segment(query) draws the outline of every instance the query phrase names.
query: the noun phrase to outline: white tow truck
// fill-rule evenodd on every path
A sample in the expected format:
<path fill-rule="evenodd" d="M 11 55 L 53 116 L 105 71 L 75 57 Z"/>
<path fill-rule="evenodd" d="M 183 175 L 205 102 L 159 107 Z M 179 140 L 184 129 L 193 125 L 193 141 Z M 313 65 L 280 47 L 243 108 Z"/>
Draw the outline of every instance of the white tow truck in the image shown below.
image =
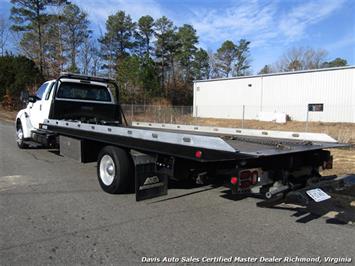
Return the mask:
<path fill-rule="evenodd" d="M 34 144 L 59 148 L 61 155 L 70 157 L 84 163 L 97 161 L 97 176 L 101 188 L 108 193 L 121 193 L 134 186 L 137 201 L 167 194 L 169 180 L 191 179 L 200 182 L 210 176 L 222 178 L 230 187 L 233 194 L 251 194 L 261 196 L 268 200 L 278 197 L 284 198 L 289 195 L 297 195 L 304 200 L 326 200 L 329 196 L 318 188 L 325 184 L 332 182 L 338 186 L 344 183 L 344 179 L 354 178 L 354 175 L 339 177 L 321 177 L 320 169 L 328 169 L 332 167 L 332 157 L 326 149 L 347 146 L 324 134 L 211 127 L 133 122 L 129 125 L 126 120 L 120 104 L 119 90 L 115 81 L 105 78 L 65 73 L 56 79 L 44 83 L 33 96 L 28 97 L 28 106 L 19 112 L 16 118 L 16 138 L 19 149 L 27 148 Z"/>

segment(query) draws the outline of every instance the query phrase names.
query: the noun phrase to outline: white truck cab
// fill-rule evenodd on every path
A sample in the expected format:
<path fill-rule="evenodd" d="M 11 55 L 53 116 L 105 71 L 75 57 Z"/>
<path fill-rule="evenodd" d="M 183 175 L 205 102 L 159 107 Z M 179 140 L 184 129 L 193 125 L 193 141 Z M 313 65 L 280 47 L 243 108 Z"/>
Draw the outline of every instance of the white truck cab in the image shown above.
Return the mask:
<path fill-rule="evenodd" d="M 40 125 L 45 121 L 43 120 L 48 119 L 53 101 L 53 97 L 55 97 L 57 101 L 68 102 L 95 103 L 106 104 L 104 103 L 113 104 L 114 102 L 114 98 L 110 90 L 108 89 L 107 84 L 96 82 L 92 82 L 89 84 L 82 84 L 80 80 L 66 79 L 61 79 L 60 81 L 54 80 L 47 81 L 41 85 L 33 96 L 29 96 L 27 107 L 19 111 L 16 117 L 16 140 L 19 147 L 24 148 L 28 146 L 27 142 L 32 140 L 33 132 L 40 130 Z M 59 88 L 57 93 L 56 90 L 57 87 Z M 58 81 L 58 86 L 56 86 L 56 85 Z"/>
<path fill-rule="evenodd" d="M 16 140 L 19 147 L 22 148 L 26 146 L 24 140 L 31 138 L 31 131 L 39 128 L 39 124 L 43 123 L 44 119 L 48 119 L 52 99 L 54 91 L 53 88 L 56 80 L 51 80 L 42 84 L 37 91 L 34 96 L 30 96 L 26 108 L 19 111 L 16 117 Z"/>

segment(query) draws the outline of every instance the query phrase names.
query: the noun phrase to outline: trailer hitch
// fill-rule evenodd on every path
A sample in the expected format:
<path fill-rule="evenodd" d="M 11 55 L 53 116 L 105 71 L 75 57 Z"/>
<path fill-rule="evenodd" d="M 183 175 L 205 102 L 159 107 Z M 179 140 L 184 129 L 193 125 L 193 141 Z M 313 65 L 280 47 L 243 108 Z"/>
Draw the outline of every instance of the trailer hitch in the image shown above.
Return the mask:
<path fill-rule="evenodd" d="M 282 193 L 285 193 L 290 190 L 290 186 L 288 185 L 283 185 L 285 186 L 281 186 L 273 190 L 269 191 L 265 193 L 265 197 L 266 199 L 270 199 L 275 196 Z"/>

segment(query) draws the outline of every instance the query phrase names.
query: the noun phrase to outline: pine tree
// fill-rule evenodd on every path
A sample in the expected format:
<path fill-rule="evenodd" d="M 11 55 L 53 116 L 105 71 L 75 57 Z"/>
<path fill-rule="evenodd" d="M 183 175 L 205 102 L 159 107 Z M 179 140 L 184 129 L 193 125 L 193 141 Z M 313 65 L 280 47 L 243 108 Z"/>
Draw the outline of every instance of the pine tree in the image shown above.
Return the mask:
<path fill-rule="evenodd" d="M 197 50 L 196 46 L 198 42 L 198 38 L 196 34 L 196 31 L 191 25 L 185 24 L 178 29 L 177 36 L 177 58 L 183 70 L 183 79 L 186 82 L 191 81 L 192 74 L 191 76 L 191 67 L 193 59 Z"/>
<path fill-rule="evenodd" d="M 39 67 L 41 75 L 44 73 L 45 59 L 44 41 L 45 39 L 45 28 L 50 21 L 51 16 L 47 11 L 48 7 L 53 6 L 60 6 L 67 2 L 63 0 L 10 0 L 13 5 L 11 12 L 11 18 L 14 23 L 11 28 L 14 31 L 24 33 L 20 45 L 25 51 L 36 63 Z"/>
<path fill-rule="evenodd" d="M 69 60 L 70 64 L 68 70 L 72 72 L 78 72 L 79 70 L 76 62 L 78 53 L 78 49 L 83 45 L 85 40 L 88 38 L 91 31 L 88 30 L 89 26 L 88 15 L 80 9 L 77 5 L 73 4 L 67 4 L 64 9 L 62 15 L 63 21 L 64 43 L 66 44 L 67 56 Z"/>
<path fill-rule="evenodd" d="M 129 55 L 131 50 L 136 46 L 135 42 L 133 38 L 136 27 L 136 23 L 134 23 L 129 15 L 126 15 L 124 11 L 118 11 L 116 14 L 109 16 L 106 22 L 106 33 L 100 40 L 102 47 L 103 58 L 107 61 L 106 67 L 109 71 L 109 76 L 112 75 L 118 63 L 125 61 L 123 60 Z"/>

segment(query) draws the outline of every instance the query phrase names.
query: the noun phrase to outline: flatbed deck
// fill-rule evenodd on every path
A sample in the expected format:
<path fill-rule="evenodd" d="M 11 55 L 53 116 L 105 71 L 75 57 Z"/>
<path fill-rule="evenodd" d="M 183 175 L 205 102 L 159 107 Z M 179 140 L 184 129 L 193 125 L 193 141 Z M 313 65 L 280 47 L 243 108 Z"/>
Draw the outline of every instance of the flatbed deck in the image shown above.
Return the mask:
<path fill-rule="evenodd" d="M 145 152 L 159 153 L 189 159 L 200 161 L 217 161 L 232 160 L 248 158 L 257 158 L 265 156 L 271 156 L 301 152 L 319 150 L 329 148 L 342 147 L 345 145 L 334 142 L 320 142 L 290 139 L 284 138 L 237 135 L 228 134 L 224 130 L 207 132 L 190 130 L 182 128 L 176 129 L 166 124 L 164 128 L 150 127 L 151 123 L 140 123 L 139 126 L 116 126 L 82 123 L 78 121 L 71 121 L 47 119 L 44 124 L 47 129 L 66 136 L 102 142 L 138 150 Z M 196 158 L 195 153 L 198 150 L 204 154 L 201 158 Z M 190 128 L 196 128 L 191 125 Z"/>
<path fill-rule="evenodd" d="M 227 134 L 216 132 L 198 132 L 190 130 L 181 130 L 166 128 L 154 128 L 155 131 L 168 132 L 179 134 L 179 133 L 196 135 L 200 136 L 219 137 L 228 144 L 241 154 L 253 156 L 257 157 L 266 156 L 289 153 L 329 148 L 337 148 L 347 146 L 346 144 L 343 144 L 331 142 L 318 142 L 298 140 L 292 140 L 280 138 L 264 138 L 260 137 L 239 135 L 239 136 Z M 141 126 L 140 128 L 147 130 L 153 130 L 153 128 Z"/>

